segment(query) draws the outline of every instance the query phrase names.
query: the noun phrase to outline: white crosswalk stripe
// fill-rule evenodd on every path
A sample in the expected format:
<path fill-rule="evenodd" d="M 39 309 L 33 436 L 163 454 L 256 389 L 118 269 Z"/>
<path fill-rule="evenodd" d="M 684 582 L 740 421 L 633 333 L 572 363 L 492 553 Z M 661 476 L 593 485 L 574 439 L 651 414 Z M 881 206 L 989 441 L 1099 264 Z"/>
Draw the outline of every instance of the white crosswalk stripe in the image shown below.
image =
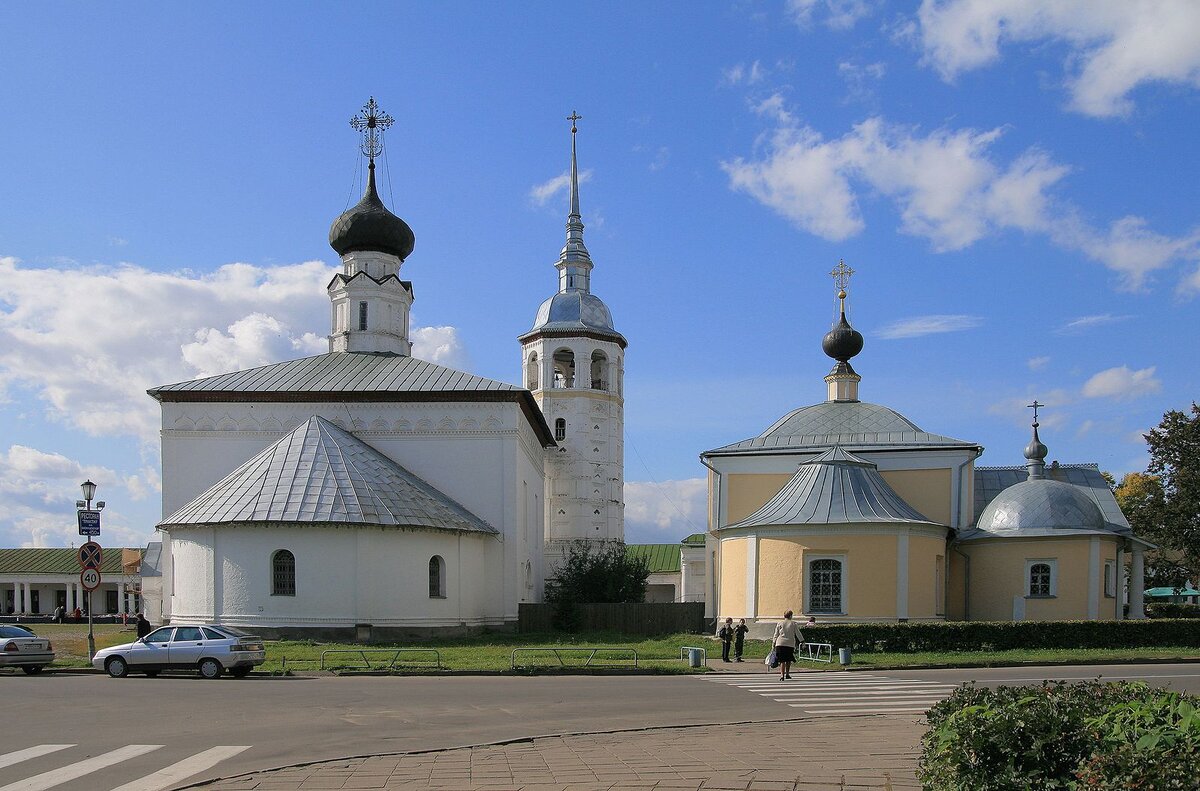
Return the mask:
<path fill-rule="evenodd" d="M 0 786 L 0 791 L 44 791 L 86 777 L 91 788 L 110 788 L 114 791 L 161 791 L 211 768 L 247 750 L 250 746 L 216 746 L 190 755 L 134 780 L 127 781 L 130 773 L 123 763 L 162 749 L 165 745 L 148 745 L 132 744 L 76 761 Z M 5 769 L 26 761 L 53 755 L 56 761 L 63 758 L 70 760 L 71 753 L 59 752 L 77 746 L 72 744 L 44 744 L 18 750 L 0 755 L 0 769 Z M 103 771 L 108 769 L 113 778 L 105 783 Z"/>
<path fill-rule="evenodd" d="M 891 714 L 922 713 L 935 703 L 947 697 L 956 687 L 952 684 L 856 672 L 852 673 L 798 673 L 790 680 L 780 682 L 775 673 L 715 673 L 696 677 L 705 681 L 735 687 L 812 714 L 856 714 L 885 713 Z"/>

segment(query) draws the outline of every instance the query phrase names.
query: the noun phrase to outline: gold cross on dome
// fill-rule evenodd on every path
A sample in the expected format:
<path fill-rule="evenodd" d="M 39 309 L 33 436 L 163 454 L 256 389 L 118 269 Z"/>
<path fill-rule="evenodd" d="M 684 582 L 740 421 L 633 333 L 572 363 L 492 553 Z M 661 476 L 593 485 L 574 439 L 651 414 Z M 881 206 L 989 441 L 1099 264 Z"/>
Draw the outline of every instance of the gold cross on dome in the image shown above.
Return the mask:
<path fill-rule="evenodd" d="M 573 135 L 577 132 L 576 123 L 578 120 L 582 120 L 583 117 L 578 115 L 574 109 L 572 115 L 567 117 L 567 121 L 568 120 L 572 122 L 572 126 L 571 131 Z"/>
<path fill-rule="evenodd" d="M 850 277 L 854 274 L 854 270 L 846 266 L 843 259 L 839 259 L 838 266 L 829 273 L 834 279 L 839 291 L 844 291 L 849 283 Z"/>
<path fill-rule="evenodd" d="M 394 123 L 394 119 L 388 114 L 381 110 L 372 95 L 359 114 L 350 119 L 350 126 L 364 135 L 360 150 L 372 161 L 382 153 L 382 133 Z"/>

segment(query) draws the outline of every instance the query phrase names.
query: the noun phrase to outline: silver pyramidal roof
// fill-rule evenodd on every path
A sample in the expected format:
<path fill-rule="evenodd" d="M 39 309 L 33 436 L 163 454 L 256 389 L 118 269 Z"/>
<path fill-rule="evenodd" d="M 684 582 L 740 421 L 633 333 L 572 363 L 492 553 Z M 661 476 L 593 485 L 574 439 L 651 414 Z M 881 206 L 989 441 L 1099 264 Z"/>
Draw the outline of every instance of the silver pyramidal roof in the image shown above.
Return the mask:
<path fill-rule="evenodd" d="M 315 415 L 161 522 L 159 527 L 256 522 L 360 524 L 389 527 L 422 528 L 496 534 L 497 530 L 447 495 L 353 435 L 321 417 Z"/>
<path fill-rule="evenodd" d="M 778 494 L 748 517 L 727 527 L 738 528 L 759 526 L 846 523 L 886 523 L 935 524 L 907 504 L 881 476 L 876 464 L 836 446 L 824 453 L 801 464 L 797 472 Z"/>
<path fill-rule="evenodd" d="M 762 454 L 791 449 L 811 449 L 842 446 L 858 449 L 881 447 L 956 448 L 979 448 L 977 444 L 923 431 L 916 425 L 893 410 L 880 405 L 856 401 L 828 401 L 796 409 L 783 416 L 759 436 L 708 451 L 704 455 Z"/>

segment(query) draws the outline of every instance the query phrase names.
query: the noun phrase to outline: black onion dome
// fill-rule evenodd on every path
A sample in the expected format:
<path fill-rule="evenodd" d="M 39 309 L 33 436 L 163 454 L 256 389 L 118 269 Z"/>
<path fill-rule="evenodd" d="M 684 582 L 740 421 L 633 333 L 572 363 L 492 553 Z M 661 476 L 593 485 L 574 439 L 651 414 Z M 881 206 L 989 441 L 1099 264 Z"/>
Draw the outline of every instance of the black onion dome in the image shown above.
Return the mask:
<path fill-rule="evenodd" d="M 845 363 L 861 351 L 864 344 L 863 336 L 849 325 L 843 312 L 838 323 L 824 337 L 822 341 L 822 348 L 826 355 L 840 362 Z"/>
<path fill-rule="evenodd" d="M 336 219 L 330 227 L 329 244 L 340 256 L 355 251 L 376 251 L 395 255 L 403 261 L 413 250 L 415 243 L 415 235 L 407 223 L 386 208 L 376 190 L 373 162 L 369 172 L 367 188 L 359 202 Z"/>

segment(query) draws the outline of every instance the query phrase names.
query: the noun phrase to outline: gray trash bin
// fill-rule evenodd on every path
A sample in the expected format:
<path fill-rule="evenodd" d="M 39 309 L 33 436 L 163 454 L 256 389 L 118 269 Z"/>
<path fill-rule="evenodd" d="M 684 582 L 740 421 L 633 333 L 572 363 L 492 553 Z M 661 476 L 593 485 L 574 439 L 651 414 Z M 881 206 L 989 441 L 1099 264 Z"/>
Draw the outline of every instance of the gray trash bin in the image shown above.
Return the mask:
<path fill-rule="evenodd" d="M 689 666 L 692 668 L 704 667 L 703 655 L 704 653 L 702 649 L 698 648 L 688 648 L 687 651 Z"/>
<path fill-rule="evenodd" d="M 851 648 L 838 648 L 839 661 L 841 665 L 847 665 L 851 664 Z"/>

